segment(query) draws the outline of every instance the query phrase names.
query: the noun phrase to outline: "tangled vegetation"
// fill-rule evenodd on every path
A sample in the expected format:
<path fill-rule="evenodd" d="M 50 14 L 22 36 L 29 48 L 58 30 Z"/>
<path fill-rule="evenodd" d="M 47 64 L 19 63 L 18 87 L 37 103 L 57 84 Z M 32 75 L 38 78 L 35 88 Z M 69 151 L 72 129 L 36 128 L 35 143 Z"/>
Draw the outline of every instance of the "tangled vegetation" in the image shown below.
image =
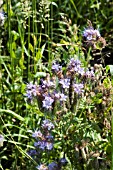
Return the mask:
<path fill-rule="evenodd" d="M 35 169 L 42 170 L 106 170 L 113 169 L 113 148 L 112 150 L 113 139 L 113 60 L 112 56 L 113 52 L 112 45 L 113 47 L 113 27 L 113 3 L 109 0 L 75 0 L 30 0 L 19 0 L 5 1 L 0 0 L 0 170 L 33 170 Z"/>

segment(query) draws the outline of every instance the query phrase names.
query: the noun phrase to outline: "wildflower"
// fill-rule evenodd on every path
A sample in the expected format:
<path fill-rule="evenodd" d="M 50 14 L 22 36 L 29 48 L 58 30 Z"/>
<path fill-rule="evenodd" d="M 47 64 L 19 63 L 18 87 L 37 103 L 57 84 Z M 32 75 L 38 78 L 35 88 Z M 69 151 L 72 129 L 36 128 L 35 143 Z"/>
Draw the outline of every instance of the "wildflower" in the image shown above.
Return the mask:
<path fill-rule="evenodd" d="M 75 73 L 79 71 L 80 71 L 81 67 L 79 66 L 81 66 L 81 62 L 79 60 L 75 60 L 73 57 L 70 61 L 70 62 L 67 69 L 69 70 L 67 71 L 71 73 Z"/>
<path fill-rule="evenodd" d="M 50 163 L 48 166 L 48 170 L 58 170 L 58 164 L 54 162 Z"/>
<path fill-rule="evenodd" d="M 45 141 L 42 140 L 41 142 L 41 140 L 37 142 L 34 142 L 34 146 L 40 148 L 41 150 L 45 150 L 46 149 L 46 145 Z"/>
<path fill-rule="evenodd" d="M 39 131 L 35 131 L 32 135 L 32 137 L 37 138 L 42 138 L 43 136 L 43 135 L 40 130 Z"/>
<path fill-rule="evenodd" d="M 54 101 L 51 97 L 47 96 L 44 97 L 46 98 L 42 101 L 43 103 L 43 107 L 47 109 L 51 109 L 52 105 L 52 104 Z"/>
<path fill-rule="evenodd" d="M 0 12 L 0 26 L 3 26 L 4 25 L 5 17 L 3 12 L 4 11 Z"/>
<path fill-rule="evenodd" d="M 77 71 L 79 73 L 77 74 L 84 75 L 84 68 L 80 67 L 79 67 Z"/>
<path fill-rule="evenodd" d="M 48 170 L 48 167 L 43 164 L 40 165 L 36 167 L 38 170 Z"/>
<path fill-rule="evenodd" d="M 3 135 L 0 135 L 0 147 L 4 146 L 3 145 L 4 139 Z"/>
<path fill-rule="evenodd" d="M 86 77 L 89 78 L 93 78 L 95 75 L 93 70 L 89 71 L 88 69 L 85 74 Z"/>
<path fill-rule="evenodd" d="M 25 96 L 29 99 L 32 100 L 32 98 L 36 96 L 37 94 L 37 86 L 33 84 L 30 82 L 28 85 L 27 83 L 27 87 L 25 88 L 27 88 Z"/>
<path fill-rule="evenodd" d="M 62 70 L 62 66 L 58 65 L 60 64 L 53 63 L 52 67 L 52 71 L 56 73 L 57 73 Z"/>
<path fill-rule="evenodd" d="M 84 88 L 83 84 L 75 84 L 73 85 L 75 93 L 80 94 L 84 91 L 83 88 Z"/>
<path fill-rule="evenodd" d="M 54 92 L 54 97 L 56 100 L 60 98 L 60 93 L 56 92 Z"/>
<path fill-rule="evenodd" d="M 45 136 L 45 138 L 49 141 L 53 140 L 53 136 L 49 134 L 50 135 Z"/>
<path fill-rule="evenodd" d="M 51 150 L 53 149 L 53 143 L 51 142 L 45 141 L 47 140 L 41 140 L 39 141 L 34 143 L 34 146 L 40 148 L 42 150 L 46 150 L 44 149 Z"/>
<path fill-rule="evenodd" d="M 64 79 L 61 79 L 59 82 L 62 86 L 64 89 L 68 89 L 70 85 L 70 79 L 66 79 L 68 78 Z"/>
<path fill-rule="evenodd" d="M 53 148 L 53 143 L 49 142 L 46 142 L 46 149 L 48 150 L 52 150 Z"/>
<path fill-rule="evenodd" d="M 47 119 L 45 120 L 44 120 L 42 124 L 42 128 L 49 130 L 53 129 L 54 127 L 54 125 Z"/>
<path fill-rule="evenodd" d="M 67 162 L 66 158 L 61 158 L 59 161 L 59 162 L 61 166 L 65 166 L 68 162 Z"/>
<path fill-rule="evenodd" d="M 67 96 L 62 93 L 60 95 L 60 101 L 66 101 Z"/>
<path fill-rule="evenodd" d="M 101 36 L 98 30 L 94 30 L 94 28 L 92 27 L 88 27 L 90 28 L 86 28 L 83 33 L 83 37 L 85 37 L 87 41 L 95 40 Z"/>
<path fill-rule="evenodd" d="M 41 87 L 44 88 L 54 87 L 54 83 L 51 81 L 43 80 L 42 83 Z"/>
<path fill-rule="evenodd" d="M 69 65 L 76 67 L 74 66 L 80 66 L 81 64 L 80 60 L 76 59 L 76 60 L 73 58 L 71 58 Z"/>

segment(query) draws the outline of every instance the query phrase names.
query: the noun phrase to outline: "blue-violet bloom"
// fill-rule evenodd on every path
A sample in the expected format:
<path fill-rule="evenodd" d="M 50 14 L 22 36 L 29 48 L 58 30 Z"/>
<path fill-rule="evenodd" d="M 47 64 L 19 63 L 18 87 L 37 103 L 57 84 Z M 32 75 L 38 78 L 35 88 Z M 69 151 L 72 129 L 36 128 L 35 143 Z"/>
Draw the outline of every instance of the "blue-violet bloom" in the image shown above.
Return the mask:
<path fill-rule="evenodd" d="M 56 73 L 62 70 L 62 66 L 58 65 L 60 64 L 53 63 L 52 67 L 52 71 Z"/>
<path fill-rule="evenodd" d="M 101 36 L 98 30 L 94 30 L 94 28 L 92 27 L 88 28 L 86 28 L 83 32 L 83 37 L 87 38 L 86 39 L 86 40 L 91 41 L 92 40 L 96 40 L 96 38 L 99 38 Z"/>
<path fill-rule="evenodd" d="M 54 126 L 52 122 L 51 122 L 47 119 L 45 120 L 43 120 L 42 127 L 43 128 L 47 130 L 50 130 L 54 128 Z"/>
<path fill-rule="evenodd" d="M 48 170 L 58 170 L 58 164 L 54 162 L 50 163 L 48 166 Z"/>
<path fill-rule="evenodd" d="M 46 98 L 42 101 L 43 103 L 43 107 L 47 109 L 51 109 L 52 108 L 52 104 L 54 101 L 51 97 L 47 96 L 44 97 Z"/>
<path fill-rule="evenodd" d="M 75 84 L 73 85 L 75 93 L 80 94 L 85 91 L 83 89 L 84 87 L 84 85 L 82 84 Z"/>
<path fill-rule="evenodd" d="M 68 78 L 64 79 L 61 79 L 59 82 L 62 86 L 64 89 L 68 89 L 70 85 L 70 79 L 66 79 Z"/>

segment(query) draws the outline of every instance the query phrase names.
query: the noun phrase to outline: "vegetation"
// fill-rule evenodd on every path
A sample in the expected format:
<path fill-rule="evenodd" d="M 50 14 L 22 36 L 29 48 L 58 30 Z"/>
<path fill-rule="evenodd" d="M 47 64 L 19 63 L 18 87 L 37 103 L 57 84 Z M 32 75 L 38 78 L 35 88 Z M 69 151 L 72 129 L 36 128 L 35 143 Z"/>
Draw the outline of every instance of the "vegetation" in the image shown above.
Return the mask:
<path fill-rule="evenodd" d="M 9 1 L 5 0 L 0 2 L 0 170 L 32 170 L 36 169 L 41 170 L 106 170 L 113 169 L 113 151 L 112 147 L 113 141 L 113 92 L 112 88 L 113 84 L 113 61 L 112 56 L 113 52 L 112 47 L 112 43 L 113 37 L 112 33 L 113 15 L 113 3 L 109 0 L 63 0 L 15 0 Z"/>

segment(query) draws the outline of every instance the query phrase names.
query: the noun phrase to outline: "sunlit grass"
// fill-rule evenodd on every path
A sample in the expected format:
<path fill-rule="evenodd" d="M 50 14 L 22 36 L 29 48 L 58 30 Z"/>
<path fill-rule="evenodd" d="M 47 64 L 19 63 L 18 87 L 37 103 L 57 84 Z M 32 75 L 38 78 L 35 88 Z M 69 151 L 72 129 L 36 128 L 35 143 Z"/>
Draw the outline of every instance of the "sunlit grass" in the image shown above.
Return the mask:
<path fill-rule="evenodd" d="M 111 143 L 113 145 L 113 118 L 110 114 L 112 110 L 110 94 L 112 95 L 110 90 L 112 83 L 112 77 L 110 77 L 109 72 L 112 76 L 112 66 L 109 66 L 105 69 L 100 66 L 95 69 L 97 81 L 86 80 L 86 78 L 76 77 L 76 83 L 84 82 L 84 97 L 77 99 L 74 93 L 72 94 L 71 86 L 70 84 L 69 93 L 64 89 L 62 90 L 58 80 L 65 78 L 71 74 L 66 70 L 71 59 L 72 58 L 80 60 L 82 68 L 86 71 L 91 68 L 89 63 L 92 58 L 91 49 L 86 50 L 82 38 L 82 33 L 87 23 L 87 19 L 91 20 L 95 28 L 99 28 L 103 37 L 112 38 L 112 35 L 108 36 L 112 24 L 111 11 L 112 13 L 111 3 L 104 1 L 81 1 L 66 0 L 62 1 L 54 0 L 42 0 L 38 1 L 34 0 L 7 1 L 5 0 L 1 8 L 6 14 L 4 24 L 0 29 L 0 113 L 0 134 L 4 135 L 5 140 L 3 147 L 0 148 L 0 168 L 3 169 L 21 170 L 26 169 L 34 170 L 38 166 L 44 163 L 47 167 L 51 162 L 55 162 L 59 164 L 60 158 L 66 158 L 67 162 L 66 166 L 62 166 L 62 170 L 76 169 L 80 170 L 93 169 L 108 170 L 111 165 L 111 169 L 113 170 L 113 147 L 111 151 Z M 72 98 L 61 106 L 57 100 L 51 112 L 42 107 L 44 96 L 41 96 L 44 91 L 37 93 L 38 99 L 34 99 L 34 101 L 27 100 L 26 93 L 26 87 L 30 82 L 38 87 L 40 86 L 44 79 L 55 83 L 55 89 L 52 87 L 49 92 L 49 97 L 50 97 L 54 89 L 54 94 L 58 91 L 67 93 Z M 27 153 L 34 148 L 34 140 L 32 137 L 32 133 L 36 130 L 42 129 L 41 124 L 43 119 L 49 119 L 54 122 L 55 128 L 52 133 L 54 137 L 54 150 L 50 152 L 47 150 L 41 153 L 38 160 L 38 156 L 31 156 Z M 52 65 L 54 61 L 62 67 L 62 71 L 54 75 L 52 71 Z M 106 26 L 105 22 L 109 23 Z M 70 102 L 73 106 L 68 103 Z M 74 82 L 72 77 L 72 82 Z"/>

